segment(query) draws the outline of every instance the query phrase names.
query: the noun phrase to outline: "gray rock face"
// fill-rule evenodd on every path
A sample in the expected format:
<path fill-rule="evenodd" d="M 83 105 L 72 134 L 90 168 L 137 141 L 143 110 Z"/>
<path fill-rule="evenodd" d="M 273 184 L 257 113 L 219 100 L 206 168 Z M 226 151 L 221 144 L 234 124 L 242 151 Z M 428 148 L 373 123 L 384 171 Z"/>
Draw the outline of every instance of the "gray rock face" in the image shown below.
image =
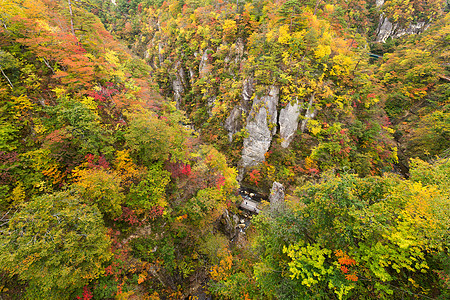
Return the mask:
<path fill-rule="evenodd" d="M 241 114 L 241 110 L 240 106 L 235 106 L 230 113 L 229 117 L 226 120 L 224 124 L 224 128 L 228 131 L 228 136 L 229 142 L 232 142 L 233 136 L 237 132 L 242 129 Z"/>
<path fill-rule="evenodd" d="M 281 145 L 283 148 L 287 148 L 292 140 L 297 130 L 300 117 L 300 114 L 304 114 L 300 123 L 300 129 L 303 133 L 306 129 L 308 121 L 316 117 L 317 111 L 314 107 L 315 94 L 312 94 L 309 99 L 307 104 L 306 111 L 301 107 L 301 102 L 300 104 L 297 98 L 293 103 L 288 103 L 288 105 L 280 111 L 280 116 L 278 122 L 280 126 L 280 137 L 282 140 Z"/>
<path fill-rule="evenodd" d="M 246 113 L 250 110 L 251 106 L 251 99 L 255 90 L 253 78 L 249 78 L 244 81 L 243 85 L 242 96 L 240 105 L 234 106 L 224 124 L 224 128 L 228 131 L 228 138 L 231 143 L 233 135 L 242 129 L 244 124 L 243 125 L 242 112 Z"/>
<path fill-rule="evenodd" d="M 180 62 L 175 63 L 176 73 L 176 78 L 173 80 L 172 84 L 174 93 L 174 100 L 176 101 L 176 105 L 177 109 L 180 109 L 181 104 L 182 94 L 184 93 L 186 84 L 186 75 L 182 67 Z"/>
<path fill-rule="evenodd" d="M 237 38 L 234 44 L 230 49 L 228 54 L 225 58 L 225 62 L 230 62 L 233 58 L 234 56 L 234 64 L 239 64 L 243 57 L 244 53 L 245 45 L 243 39 L 239 37 L 240 38 Z"/>
<path fill-rule="evenodd" d="M 208 48 L 204 50 L 199 66 L 199 78 L 203 78 L 203 77 L 207 76 L 211 69 L 211 64 L 209 64 L 208 59 L 208 52 L 212 50 Z M 203 95 L 207 100 L 207 104 L 209 108 L 208 113 L 211 118 L 213 116 L 212 109 L 214 108 L 215 104 L 216 96 L 214 95 L 210 95 L 208 91 Z"/>
<path fill-rule="evenodd" d="M 246 79 L 243 84 L 242 99 L 241 104 L 244 110 L 244 111 L 248 112 L 250 110 L 251 104 L 251 99 L 255 90 L 255 84 L 254 80 L 251 76 L 250 78 Z"/>
<path fill-rule="evenodd" d="M 220 221 L 224 225 L 224 229 L 230 238 L 233 238 L 236 234 L 236 227 L 238 223 L 239 222 L 234 219 L 236 218 L 230 218 L 229 210 L 225 209 Z"/>
<path fill-rule="evenodd" d="M 212 117 L 213 115 L 212 109 L 215 107 L 216 96 L 212 95 L 214 96 L 208 97 L 207 102 L 207 104 L 209 108 L 208 113 L 209 117 Z"/>
<path fill-rule="evenodd" d="M 396 24 L 391 23 L 388 18 L 381 14 L 380 15 L 379 24 L 378 24 L 376 41 L 384 43 L 389 38 L 398 38 L 404 35 L 418 34 L 421 33 L 428 28 L 429 25 L 425 22 L 418 22 L 414 24 L 411 23 L 407 28 L 402 28 Z M 376 0 L 376 6 L 379 8 L 384 4 L 385 0 Z"/>
<path fill-rule="evenodd" d="M 411 24 L 406 28 L 401 28 L 396 24 L 391 23 L 386 17 L 380 15 L 380 21 L 378 27 L 377 33 L 377 37 L 376 41 L 384 43 L 389 37 L 394 38 L 398 38 L 404 35 L 418 34 L 421 33 L 429 27 L 425 22 L 418 22 L 415 24 Z"/>
<path fill-rule="evenodd" d="M 189 67 L 188 71 L 189 69 L 190 80 L 192 80 L 194 78 L 195 74 L 193 70 L 191 70 L 193 69 Z"/>
<path fill-rule="evenodd" d="M 277 112 L 277 108 L 279 97 L 279 87 L 271 85 L 266 95 L 260 98 L 256 97 L 254 98 L 252 108 L 247 119 L 246 128 L 248 132 L 248 137 L 244 139 L 242 155 L 242 166 L 245 168 L 254 166 L 264 161 L 264 155 L 269 149 L 273 136 L 276 132 Z"/>
<path fill-rule="evenodd" d="M 377 37 L 376 41 L 379 42 L 383 42 L 383 43 L 390 37 L 394 30 L 394 27 L 392 23 L 387 18 L 382 15 L 380 15 L 380 18 L 377 31 Z"/>
<path fill-rule="evenodd" d="M 238 231 L 236 236 L 234 244 L 235 244 L 235 247 L 240 248 L 245 248 L 248 242 L 247 243 L 247 238 L 246 233 L 242 231 Z"/>
<path fill-rule="evenodd" d="M 299 102 L 298 104 L 298 99 L 294 99 L 293 105 L 290 101 L 285 108 L 281 109 L 279 117 L 280 133 L 280 137 L 282 140 L 281 145 L 283 148 L 287 148 L 292 140 L 297 129 L 299 120 L 300 112 L 301 108 Z"/>
<path fill-rule="evenodd" d="M 208 70 L 208 51 L 212 50 L 208 48 L 207 50 L 206 48 L 202 56 L 199 66 L 199 78 L 201 78 L 205 76 L 207 74 Z"/>
<path fill-rule="evenodd" d="M 301 132 L 304 132 L 306 129 L 307 124 L 309 120 L 314 118 L 316 116 L 317 112 L 317 110 L 313 107 L 315 95 L 313 94 L 312 93 L 309 100 L 307 109 L 305 113 L 304 118 L 301 123 Z"/>
<path fill-rule="evenodd" d="M 272 210 L 276 210 L 284 206 L 285 194 L 285 189 L 283 185 L 281 183 L 277 182 L 273 182 L 269 197 L 270 206 Z"/>
<path fill-rule="evenodd" d="M 239 63 L 239 62 L 242 58 L 244 54 L 244 50 L 245 46 L 243 39 L 239 37 L 236 41 L 235 45 L 236 53 L 237 55 L 235 59 L 235 63 Z"/>

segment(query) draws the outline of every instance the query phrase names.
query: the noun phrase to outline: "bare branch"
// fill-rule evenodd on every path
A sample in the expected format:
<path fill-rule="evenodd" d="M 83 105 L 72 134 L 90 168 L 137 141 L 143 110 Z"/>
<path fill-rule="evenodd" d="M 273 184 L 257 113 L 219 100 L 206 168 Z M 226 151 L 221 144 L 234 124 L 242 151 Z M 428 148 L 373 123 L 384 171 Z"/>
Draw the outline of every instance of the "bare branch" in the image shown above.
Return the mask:
<path fill-rule="evenodd" d="M 76 37 L 74 26 L 73 17 L 72 5 L 71 0 L 68 0 L 69 8 L 70 16 L 71 28 L 72 34 Z"/>
<path fill-rule="evenodd" d="M 53 68 L 47 60 L 43 57 L 42 59 L 43 61 L 46 65 L 52 72 L 54 75 L 55 73 L 55 72 Z"/>
<path fill-rule="evenodd" d="M 7 80 L 12 90 L 14 89 L 12 82 L 10 80 L 4 72 L 2 67 L 1 66 L 0 64 L 0 70 L 3 75 Z"/>

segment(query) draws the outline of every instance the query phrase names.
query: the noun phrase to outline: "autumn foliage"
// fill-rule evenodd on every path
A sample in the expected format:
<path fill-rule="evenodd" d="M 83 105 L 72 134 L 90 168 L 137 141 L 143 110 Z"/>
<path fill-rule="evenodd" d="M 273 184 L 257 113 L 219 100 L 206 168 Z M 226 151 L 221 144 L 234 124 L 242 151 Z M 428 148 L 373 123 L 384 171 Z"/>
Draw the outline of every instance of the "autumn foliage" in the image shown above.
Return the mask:
<path fill-rule="evenodd" d="M 282 0 L 271 1 L 47 0 L 0 1 L 0 299 L 176 299 L 201 297 L 203 292 L 220 299 L 449 299 L 449 131 L 449 7 L 444 1 L 316 1 Z M 265 120 L 272 139 L 263 162 L 247 169 L 242 167 L 242 149 L 249 136 L 248 121 L 252 119 L 253 102 L 266 95 L 271 86 L 279 89 L 276 121 Z M 274 180 L 285 185 L 285 203 L 275 210 L 262 200 L 259 215 L 239 211 L 238 181 L 267 195 Z M 282 146 L 280 111 L 294 105 L 298 108 L 297 128 L 287 149 Z M 391 38 L 385 43 L 375 43 L 379 16 L 391 21 L 395 30 L 416 28 L 420 34 Z"/>

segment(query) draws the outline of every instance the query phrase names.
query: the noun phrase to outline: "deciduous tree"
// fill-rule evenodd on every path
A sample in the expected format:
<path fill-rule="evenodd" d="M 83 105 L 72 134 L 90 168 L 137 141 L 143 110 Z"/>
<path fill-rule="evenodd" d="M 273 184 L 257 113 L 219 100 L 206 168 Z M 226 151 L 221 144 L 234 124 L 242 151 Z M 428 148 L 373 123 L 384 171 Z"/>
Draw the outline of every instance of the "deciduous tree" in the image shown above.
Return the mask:
<path fill-rule="evenodd" d="M 29 284 L 27 294 L 29 298 L 40 299 L 50 298 L 69 299 L 72 291 L 83 286 L 100 275 L 102 271 L 102 263 L 108 261 L 111 256 L 109 248 L 110 244 L 99 210 L 94 206 L 83 204 L 71 191 L 67 191 L 37 197 L 28 203 L 24 204 L 20 211 L 13 215 L 6 226 L 2 228 L 0 239 L 0 262 L 1 269 L 11 275 L 16 275 Z"/>

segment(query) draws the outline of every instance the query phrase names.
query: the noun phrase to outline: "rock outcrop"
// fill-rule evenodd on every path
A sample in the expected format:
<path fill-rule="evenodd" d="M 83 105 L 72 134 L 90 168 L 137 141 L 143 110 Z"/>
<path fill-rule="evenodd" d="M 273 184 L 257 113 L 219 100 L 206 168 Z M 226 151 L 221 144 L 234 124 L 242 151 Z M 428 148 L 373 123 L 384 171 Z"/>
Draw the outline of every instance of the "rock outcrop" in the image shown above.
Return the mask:
<path fill-rule="evenodd" d="M 242 97 L 241 105 L 243 110 L 246 112 L 250 110 L 252 102 L 251 102 L 253 94 L 254 94 L 255 90 L 255 80 L 251 77 L 245 80 L 243 84 Z"/>
<path fill-rule="evenodd" d="M 229 142 L 232 142 L 233 136 L 236 133 L 242 129 L 242 122 L 241 117 L 242 115 L 240 106 L 235 106 L 231 111 L 229 116 L 226 120 L 224 124 L 224 128 L 227 130 L 228 134 L 228 138 Z"/>
<path fill-rule="evenodd" d="M 285 189 L 283 185 L 281 183 L 277 182 L 273 182 L 269 197 L 270 206 L 271 210 L 277 210 L 283 207 L 284 206 L 285 194 Z"/>
<path fill-rule="evenodd" d="M 239 218 L 238 220 L 235 220 L 235 218 L 231 218 L 228 210 L 226 209 L 225 209 L 220 220 L 223 226 L 223 228 L 225 232 L 229 237 L 229 238 L 233 238 L 236 234 L 236 229 L 238 222 Z"/>
<path fill-rule="evenodd" d="M 208 72 L 210 69 L 210 67 L 208 63 L 208 52 L 212 50 L 208 48 L 209 49 L 205 49 L 200 62 L 199 67 L 199 78 L 203 78 L 204 76 L 208 74 Z"/>
<path fill-rule="evenodd" d="M 377 31 L 377 36 L 376 41 L 384 43 L 389 38 L 398 38 L 404 35 L 418 34 L 421 33 L 428 28 L 429 24 L 423 21 L 409 24 L 408 27 L 403 27 L 393 23 L 382 13 L 380 13 L 379 21 Z M 376 0 L 376 7 L 381 8 L 385 1 L 383 0 Z"/>
<path fill-rule="evenodd" d="M 406 28 L 402 28 L 396 24 L 391 23 L 388 18 L 381 15 L 377 31 L 377 37 L 376 41 L 384 43 L 389 38 L 398 38 L 404 35 L 418 34 L 421 33 L 428 28 L 427 22 L 418 22 L 415 24 L 411 24 Z"/>
<path fill-rule="evenodd" d="M 299 103 L 297 98 L 291 103 L 290 101 L 285 108 L 281 109 L 279 118 L 281 145 L 283 148 L 287 148 L 291 142 L 293 138 L 298 127 L 299 118 L 300 114 L 301 107 Z"/>
<path fill-rule="evenodd" d="M 235 247 L 241 249 L 246 247 L 248 242 L 247 239 L 246 233 L 243 231 L 238 231 L 236 237 L 234 241 Z"/>
<path fill-rule="evenodd" d="M 234 56 L 234 64 L 239 64 L 242 60 L 244 53 L 245 45 L 243 39 L 239 37 L 240 38 L 237 38 L 235 42 L 229 50 L 227 55 L 224 60 L 226 63 L 230 63 L 233 59 Z M 218 50 L 218 52 L 220 48 L 219 46 Z"/>
<path fill-rule="evenodd" d="M 174 101 L 175 99 L 177 109 L 180 109 L 181 105 L 182 95 L 184 93 L 186 85 L 187 85 L 186 79 L 186 75 L 182 67 L 180 62 L 177 62 L 174 66 L 176 70 L 176 74 L 175 78 L 172 82 L 173 89 L 174 93 Z"/>
<path fill-rule="evenodd" d="M 247 114 L 251 107 L 251 101 L 255 88 L 254 83 L 254 79 L 250 77 L 249 79 L 244 80 L 242 89 L 241 100 L 239 105 L 234 106 L 224 124 L 224 128 L 228 131 L 228 138 L 231 143 L 233 135 L 241 130 L 245 124 L 244 123 L 245 120 L 242 119 L 242 113 Z"/>
<path fill-rule="evenodd" d="M 252 108 L 247 118 L 246 128 L 248 133 L 248 137 L 244 139 L 242 155 L 242 167 L 246 168 L 254 166 L 264 161 L 264 155 L 269 149 L 273 136 L 276 132 L 277 114 L 277 108 L 279 97 L 279 87 L 273 85 L 269 87 L 266 95 L 262 97 L 254 97 Z"/>
<path fill-rule="evenodd" d="M 315 94 L 312 94 L 310 97 L 306 111 L 303 119 L 301 123 L 301 132 L 304 132 L 306 129 L 307 124 L 309 120 L 313 119 L 316 115 L 317 114 L 317 110 L 314 107 L 314 102 Z"/>

